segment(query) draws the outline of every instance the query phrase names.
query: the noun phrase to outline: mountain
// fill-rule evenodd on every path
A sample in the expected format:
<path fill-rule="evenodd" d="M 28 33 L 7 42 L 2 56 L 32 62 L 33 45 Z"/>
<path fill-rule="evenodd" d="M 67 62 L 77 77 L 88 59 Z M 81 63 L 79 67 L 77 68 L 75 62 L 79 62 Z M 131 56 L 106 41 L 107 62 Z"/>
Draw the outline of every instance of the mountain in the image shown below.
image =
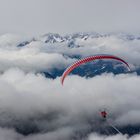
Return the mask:
<path fill-rule="evenodd" d="M 135 40 L 140 40 L 140 36 L 139 35 L 135 35 L 123 33 L 114 33 L 102 34 L 94 32 L 88 32 L 84 33 L 80 32 L 82 33 L 76 33 L 68 35 L 62 36 L 56 33 L 49 33 L 45 34 L 42 36 L 31 39 L 30 40 L 19 43 L 17 46 L 21 47 L 25 46 L 31 42 L 34 41 L 40 41 L 46 43 L 54 44 L 55 43 L 60 43 L 64 42 L 68 44 L 69 47 L 76 47 L 77 45 L 75 44 L 77 40 L 85 40 L 99 38 L 105 38 L 113 36 L 115 36 L 120 39 L 125 40 L 130 40 L 128 41 Z M 73 44 L 71 43 L 72 41 L 73 43 Z"/>
<path fill-rule="evenodd" d="M 60 47 L 64 46 L 65 47 L 60 49 L 62 54 L 69 59 L 69 58 L 74 59 L 80 59 L 84 57 L 79 53 L 81 52 L 74 54 L 75 53 L 69 54 L 65 53 L 62 49 L 66 48 L 67 49 L 68 48 L 72 50 L 77 48 L 77 52 L 78 50 L 78 48 L 84 48 L 84 46 L 92 46 L 92 44 L 97 45 L 93 43 L 95 42 L 96 44 L 96 41 L 104 39 L 105 41 L 111 38 L 116 39 L 120 41 L 129 42 L 134 41 L 138 41 L 140 40 L 140 36 L 136 35 L 129 34 L 123 33 L 114 33 L 102 34 L 94 32 L 89 32 L 85 33 L 78 33 L 62 36 L 58 34 L 54 33 L 48 33 L 42 36 L 38 37 L 22 42 L 17 45 L 17 47 L 25 47 L 29 45 L 30 43 L 35 42 L 41 42 L 47 48 L 51 46 L 51 48 L 55 47 L 54 48 L 53 52 L 52 50 L 49 49 L 50 52 L 48 53 L 53 53 L 54 50 L 55 53 L 55 49 L 57 48 L 58 52 Z M 126 73 L 127 71 L 122 64 L 114 62 L 115 61 L 104 61 L 100 60 L 102 61 L 96 61 L 92 63 L 88 63 L 81 66 L 75 69 L 72 73 L 80 76 L 91 77 L 104 73 L 110 73 L 110 72 L 115 74 Z M 48 72 L 47 69 L 44 72 L 47 78 L 56 78 L 57 76 L 61 76 L 66 67 L 63 69 L 59 69 L 55 68 L 50 71 L 52 72 Z M 135 70 L 138 75 L 140 75 L 140 68 L 139 68 Z"/>

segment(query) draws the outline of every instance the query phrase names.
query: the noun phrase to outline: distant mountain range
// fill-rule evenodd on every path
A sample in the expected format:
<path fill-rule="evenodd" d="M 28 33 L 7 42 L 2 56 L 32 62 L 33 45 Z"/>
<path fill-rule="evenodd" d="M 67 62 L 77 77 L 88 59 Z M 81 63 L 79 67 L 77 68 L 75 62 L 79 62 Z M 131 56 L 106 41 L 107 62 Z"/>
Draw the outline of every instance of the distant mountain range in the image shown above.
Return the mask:
<path fill-rule="evenodd" d="M 22 47 L 25 46 L 33 41 L 40 41 L 46 43 L 60 43 L 64 42 L 68 44 L 69 47 L 77 47 L 76 43 L 75 45 L 76 40 L 80 39 L 81 40 L 85 40 L 97 38 L 103 38 L 113 36 L 115 36 L 121 39 L 126 40 L 140 40 L 140 36 L 136 35 L 134 35 L 123 33 L 115 33 L 105 34 L 101 34 L 94 32 L 91 32 L 87 33 L 77 33 L 69 35 L 62 36 L 58 34 L 54 33 L 49 33 L 39 37 L 31 39 L 32 40 L 25 41 L 18 44 L 18 47 Z"/>
<path fill-rule="evenodd" d="M 89 40 L 93 40 L 99 38 L 108 38 L 113 36 L 121 40 L 125 41 L 129 41 L 140 40 L 140 36 L 136 35 L 127 34 L 123 33 L 116 33 L 104 34 L 100 34 L 95 32 L 92 32 L 88 33 L 77 33 L 69 35 L 62 36 L 58 34 L 53 33 L 49 33 L 39 37 L 31 39 L 31 40 L 24 41 L 18 44 L 17 47 L 25 47 L 31 43 L 37 41 L 47 45 L 49 45 L 53 47 L 53 45 L 57 46 L 58 44 L 58 47 L 65 44 L 66 47 L 71 48 L 77 48 L 82 46 L 80 45 L 82 44 L 78 43 L 84 41 L 85 42 Z M 100 60 L 100 61 L 93 62 L 85 64 L 75 69 L 72 73 L 73 74 L 74 74 L 87 77 L 91 77 L 107 72 L 105 73 L 109 73 L 111 72 L 115 74 L 126 73 L 127 71 L 122 64 L 119 63 L 114 61 L 104 61 Z M 63 72 L 66 69 L 59 69 L 53 68 L 50 74 L 47 70 L 43 72 L 47 78 L 56 78 L 57 76 L 61 76 Z M 71 55 L 63 54 L 68 58 L 72 58 L 79 59 L 83 57 L 79 55 Z M 139 68 L 135 70 L 140 76 L 140 68 Z"/>

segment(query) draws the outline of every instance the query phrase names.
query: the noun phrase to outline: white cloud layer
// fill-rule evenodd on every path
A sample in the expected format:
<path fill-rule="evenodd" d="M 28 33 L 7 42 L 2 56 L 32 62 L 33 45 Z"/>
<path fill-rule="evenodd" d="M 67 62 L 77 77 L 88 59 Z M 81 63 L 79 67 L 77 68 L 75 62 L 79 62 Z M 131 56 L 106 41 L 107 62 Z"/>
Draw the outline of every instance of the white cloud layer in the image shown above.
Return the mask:
<path fill-rule="evenodd" d="M 139 100 L 140 96 L 139 94 L 140 88 L 137 84 L 140 82 L 140 78 L 135 74 L 130 74 L 126 75 L 122 74 L 117 76 L 110 74 L 106 74 L 89 79 L 82 78 L 77 76 L 70 76 L 66 79 L 65 86 L 61 86 L 60 82 L 60 78 L 53 80 L 47 79 L 41 75 L 36 75 L 32 73 L 27 74 L 22 71 L 18 69 L 12 69 L 4 72 L 0 77 L 0 115 L 1 113 L 0 122 L 1 125 L 7 127 L 10 125 L 15 129 L 16 121 L 20 121 L 19 125 L 26 125 L 26 121 L 31 119 L 35 120 L 27 122 L 33 124 L 38 127 L 41 132 L 45 132 L 45 134 L 34 135 L 24 138 L 31 139 L 47 139 L 52 140 L 61 139 L 70 139 L 74 135 L 77 130 L 82 131 L 81 129 L 85 130 L 89 130 L 92 126 L 94 129 L 102 127 L 103 123 L 100 121 L 101 119 L 99 112 L 100 109 L 107 108 L 108 112 L 109 112 L 108 121 L 117 127 L 122 127 L 131 124 L 132 126 L 139 125 L 140 119 L 139 105 L 140 106 Z M 118 140 L 124 137 L 124 140 L 126 139 L 125 136 L 110 136 L 106 138 L 107 140 L 113 138 Z M 89 138 L 91 140 L 96 136 L 99 140 L 103 140 L 102 136 L 91 135 Z M 43 117 L 50 115 L 48 114 L 52 115 L 50 122 L 48 122 L 48 119 Z M 12 133 L 12 136 L 16 134 L 11 130 L 5 133 Z M 92 120 L 92 124 L 88 124 L 88 120 Z M 105 126 L 109 128 L 109 125 Z"/>
<path fill-rule="evenodd" d="M 138 140 L 140 136 L 137 135 L 130 137 L 123 135 L 103 136 L 94 132 L 105 126 L 105 128 L 110 127 L 108 123 L 104 123 L 100 115 L 100 110 L 107 107 L 108 115 L 108 122 L 112 124 L 119 129 L 129 125 L 134 126 L 140 126 L 140 101 L 139 103 L 140 95 L 139 93 L 140 89 L 140 77 L 136 73 L 115 75 L 111 74 L 104 74 L 87 79 L 85 77 L 73 76 L 67 76 L 63 87 L 60 82 L 60 77 L 58 77 L 54 80 L 48 79 L 43 75 L 35 72 L 50 71 L 54 68 L 63 69 L 76 60 L 67 56 L 77 55 L 81 55 L 82 57 L 95 54 L 100 54 L 104 53 L 111 54 L 124 58 L 129 64 L 135 68 L 140 66 L 140 48 L 139 50 L 140 40 L 126 40 L 118 37 L 120 36 L 112 35 L 107 37 L 91 38 L 84 40 L 76 40 L 76 43 L 80 45 L 80 47 L 74 48 L 68 48 L 66 43 L 46 44 L 39 40 L 37 41 L 33 41 L 29 44 L 20 48 L 15 46 L 22 40 L 20 38 L 9 35 L 0 37 L 0 113 L 0 140 L 15 140 L 63 140 L 80 139 L 81 133 L 85 134 L 84 138 L 88 140 L 96 139 L 99 140 Z M 30 132 L 30 136 L 23 136 L 20 132 L 31 130 L 35 132 Z M 8 42 L 6 38 L 10 38 Z"/>
<path fill-rule="evenodd" d="M 88 140 L 139 140 L 140 139 L 140 135 L 136 135 L 132 137 L 128 137 L 127 135 L 121 135 L 107 136 L 101 136 L 97 134 L 92 134 L 90 135 Z"/>

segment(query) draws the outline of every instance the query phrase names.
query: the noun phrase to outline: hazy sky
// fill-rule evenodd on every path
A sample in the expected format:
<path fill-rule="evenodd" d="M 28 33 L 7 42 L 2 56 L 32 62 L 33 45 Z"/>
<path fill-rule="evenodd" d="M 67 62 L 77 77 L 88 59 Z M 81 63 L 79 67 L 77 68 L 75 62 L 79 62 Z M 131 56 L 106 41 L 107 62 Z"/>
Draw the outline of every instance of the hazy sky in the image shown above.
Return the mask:
<path fill-rule="evenodd" d="M 140 10 L 140 0 L 0 0 L 0 34 L 5 33 L 16 33 L 30 35 L 40 35 L 49 32 L 55 32 L 63 34 L 82 31 L 112 32 L 117 31 L 140 32 L 140 14 L 139 16 Z"/>

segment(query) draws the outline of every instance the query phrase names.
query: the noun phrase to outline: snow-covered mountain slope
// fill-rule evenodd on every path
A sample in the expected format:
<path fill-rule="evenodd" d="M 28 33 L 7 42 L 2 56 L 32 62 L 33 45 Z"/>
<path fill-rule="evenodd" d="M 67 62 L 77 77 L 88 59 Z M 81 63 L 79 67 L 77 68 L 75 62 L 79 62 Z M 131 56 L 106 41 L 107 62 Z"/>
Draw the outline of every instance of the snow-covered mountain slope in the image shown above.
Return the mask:
<path fill-rule="evenodd" d="M 102 34 L 94 32 L 90 32 L 88 33 L 78 33 L 62 36 L 58 34 L 54 33 L 48 33 L 42 36 L 35 38 L 32 39 L 28 41 L 22 42 L 17 46 L 24 46 L 33 41 L 41 41 L 41 42 L 53 44 L 54 43 L 60 43 L 65 42 L 69 44 L 69 43 L 73 41 L 75 44 L 77 40 L 78 41 L 84 41 L 92 39 L 101 38 L 106 38 L 114 36 L 115 37 L 119 39 L 130 41 L 135 40 L 140 40 L 140 36 L 138 35 L 134 35 L 123 33 L 118 33 Z M 75 46 L 76 48 L 76 43 Z M 73 45 L 72 47 L 74 47 Z"/>
<path fill-rule="evenodd" d="M 46 69 L 40 71 L 48 72 L 53 77 L 55 77 L 60 76 L 67 66 L 71 64 L 73 62 L 83 57 L 98 54 L 112 54 L 121 57 L 127 61 L 131 66 L 132 64 L 132 69 L 133 73 L 135 70 L 139 75 L 140 73 L 140 63 L 138 62 L 140 58 L 139 57 L 140 51 L 139 47 L 140 43 L 140 37 L 139 35 L 135 35 L 123 33 L 119 33 L 101 34 L 94 32 L 90 32 L 92 33 L 77 33 L 69 35 L 62 36 L 58 34 L 49 33 L 39 37 L 31 39 L 31 40 L 24 41 L 18 44 L 17 47 L 22 48 L 35 48 L 44 53 L 54 55 L 54 54 L 58 54 L 62 55 L 65 60 L 71 60 L 70 64 L 69 62 L 65 65 L 61 64 L 62 68 L 60 67 L 52 67 L 51 70 L 46 67 Z M 85 76 L 92 77 L 98 74 L 101 74 L 105 72 L 113 72 L 114 74 L 125 73 L 126 71 L 124 67 L 118 63 L 114 61 L 98 61 L 93 64 L 89 63 L 80 67 L 73 71 L 73 74 L 77 74 L 81 76 Z"/>

